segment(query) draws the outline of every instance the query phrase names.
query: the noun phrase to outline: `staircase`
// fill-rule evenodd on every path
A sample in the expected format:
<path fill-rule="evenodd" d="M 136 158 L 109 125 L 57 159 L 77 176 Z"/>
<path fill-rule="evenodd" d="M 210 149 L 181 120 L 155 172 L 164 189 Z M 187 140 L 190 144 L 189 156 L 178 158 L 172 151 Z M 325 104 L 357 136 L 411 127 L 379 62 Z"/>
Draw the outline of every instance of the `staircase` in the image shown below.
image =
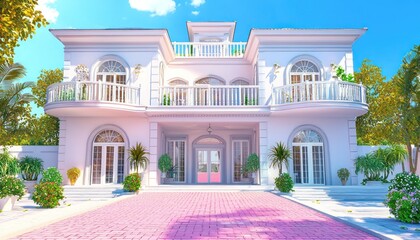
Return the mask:
<path fill-rule="evenodd" d="M 64 186 L 64 195 L 66 198 L 66 200 L 81 201 L 96 200 L 94 201 L 102 200 L 106 200 L 130 193 L 123 191 L 123 186 L 120 184 L 111 184 L 113 185 L 90 186 Z"/>
<path fill-rule="evenodd" d="M 379 186 L 295 186 L 294 190 L 291 194 L 292 197 L 302 201 L 317 201 L 315 200 L 324 201 L 375 201 L 382 202 L 386 199 L 386 195 L 388 192 L 388 185 L 381 185 Z"/>
<path fill-rule="evenodd" d="M 176 184 L 168 185 L 162 184 L 164 185 L 142 187 L 141 191 L 144 192 L 230 192 L 253 191 L 268 191 L 273 190 L 273 186 L 257 185 L 249 185 L 245 184 L 241 185 L 231 185 L 209 184 L 196 184 L 192 185 L 186 184 Z"/>

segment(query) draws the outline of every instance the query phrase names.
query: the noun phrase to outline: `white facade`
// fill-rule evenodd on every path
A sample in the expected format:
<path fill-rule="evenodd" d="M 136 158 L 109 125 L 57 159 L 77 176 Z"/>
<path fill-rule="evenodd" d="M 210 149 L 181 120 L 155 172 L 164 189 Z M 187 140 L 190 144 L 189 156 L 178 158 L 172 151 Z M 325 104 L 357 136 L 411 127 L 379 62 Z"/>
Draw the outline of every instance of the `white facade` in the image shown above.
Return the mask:
<path fill-rule="evenodd" d="M 73 166 L 83 169 L 83 178 L 78 184 L 101 184 L 121 182 L 124 176 L 129 174 L 128 149 L 139 142 L 149 150 L 150 165 L 143 175 L 143 185 L 162 185 L 157 167 L 158 158 L 166 152 L 172 156 L 175 167 L 172 175 L 174 183 L 201 184 L 242 184 L 249 183 L 248 175 L 241 172 L 241 168 L 248 155 L 255 152 L 259 155 L 261 163 L 258 184 L 272 184 L 279 171 L 269 168 L 268 151 L 278 142 L 284 142 L 294 152 L 288 169 L 297 184 L 335 185 L 341 183 L 336 175 L 338 169 L 344 167 L 351 169 L 357 155 L 355 118 L 367 112 L 364 87 L 359 84 L 343 82 L 335 78 L 330 64 L 342 66 L 347 73 L 353 73 L 352 45 L 367 29 L 334 29 L 315 30 L 293 29 L 252 29 L 246 43 L 232 43 L 235 23 L 192 23 L 187 23 L 191 43 L 171 43 L 166 30 L 121 29 L 115 30 L 50 30 L 65 45 L 64 82 L 48 87 L 46 113 L 60 118 L 60 138 L 58 167 L 63 173 Z"/>

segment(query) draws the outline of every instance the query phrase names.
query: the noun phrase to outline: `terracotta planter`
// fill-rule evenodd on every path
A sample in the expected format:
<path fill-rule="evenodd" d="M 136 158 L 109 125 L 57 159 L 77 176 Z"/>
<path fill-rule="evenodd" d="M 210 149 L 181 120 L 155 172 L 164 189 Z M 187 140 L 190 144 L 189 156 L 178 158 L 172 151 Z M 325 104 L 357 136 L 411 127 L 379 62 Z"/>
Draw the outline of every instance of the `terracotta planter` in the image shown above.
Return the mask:
<path fill-rule="evenodd" d="M 2 212 L 9 211 L 13 210 L 14 205 L 18 198 L 17 196 L 7 196 L 7 197 L 0 199 L 0 209 Z"/>

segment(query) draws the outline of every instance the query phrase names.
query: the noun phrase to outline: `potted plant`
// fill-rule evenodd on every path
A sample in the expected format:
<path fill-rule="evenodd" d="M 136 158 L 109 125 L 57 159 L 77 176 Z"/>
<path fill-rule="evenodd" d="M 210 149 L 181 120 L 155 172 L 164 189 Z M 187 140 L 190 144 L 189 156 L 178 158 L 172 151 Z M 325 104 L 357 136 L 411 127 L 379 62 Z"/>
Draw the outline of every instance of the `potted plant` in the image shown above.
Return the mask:
<path fill-rule="evenodd" d="M 173 166 L 172 160 L 170 156 L 168 154 L 164 154 L 159 158 L 158 163 L 158 167 L 161 172 L 161 176 L 163 180 L 164 183 L 167 173 Z"/>
<path fill-rule="evenodd" d="M 18 160 L 14 156 L 13 158 L 5 148 L 0 155 L 0 211 L 8 211 L 12 210 L 15 203 L 18 200 L 24 195 L 24 191 L 25 187 L 21 180 L 15 176 L 20 173 L 20 168 Z"/>
<path fill-rule="evenodd" d="M 293 181 L 289 174 L 287 173 L 282 173 L 282 169 L 283 163 L 287 168 L 288 166 L 288 162 L 291 157 L 291 153 L 290 149 L 286 147 L 286 145 L 280 142 L 273 146 L 270 150 L 270 152 L 269 157 L 271 161 L 270 167 L 274 167 L 279 169 L 279 177 L 275 177 L 275 182 L 276 188 L 282 192 L 288 192 L 293 191 Z"/>
<path fill-rule="evenodd" d="M 256 173 L 259 169 L 260 167 L 260 163 L 258 155 L 254 153 L 253 153 L 248 156 L 247 161 L 244 167 L 244 171 L 252 174 L 252 176 L 250 180 L 251 183 L 255 183 L 254 182 L 256 178 Z"/>
<path fill-rule="evenodd" d="M 341 181 L 343 186 L 346 185 L 346 181 L 347 182 L 350 175 L 350 173 L 348 169 L 346 168 L 342 168 L 338 170 L 337 173 L 338 176 Z"/>
<path fill-rule="evenodd" d="M 75 167 L 68 169 L 67 174 L 68 178 L 70 181 L 71 186 L 73 186 L 77 180 L 80 175 L 81 172 L 79 168 Z"/>
<path fill-rule="evenodd" d="M 38 179 L 39 173 L 40 175 L 43 170 L 43 161 L 39 158 L 28 156 L 26 156 L 21 159 L 19 163 L 22 177 L 28 193 L 32 193 L 34 189 L 34 187 Z"/>
<path fill-rule="evenodd" d="M 141 143 L 136 143 L 136 145 L 130 148 L 129 151 L 129 159 L 131 166 L 131 167 L 135 169 L 136 173 L 140 173 L 139 172 L 140 167 L 143 171 L 147 168 L 149 161 L 148 157 L 145 155 L 149 154 L 145 148 Z"/>
<path fill-rule="evenodd" d="M 19 179 L 13 176 L 2 176 L 4 177 L 0 177 L 0 212 L 3 211 L 8 211 L 12 210 L 14 205 L 16 201 L 21 199 L 24 194 L 24 191 L 25 187 L 22 181 L 22 180 Z"/>

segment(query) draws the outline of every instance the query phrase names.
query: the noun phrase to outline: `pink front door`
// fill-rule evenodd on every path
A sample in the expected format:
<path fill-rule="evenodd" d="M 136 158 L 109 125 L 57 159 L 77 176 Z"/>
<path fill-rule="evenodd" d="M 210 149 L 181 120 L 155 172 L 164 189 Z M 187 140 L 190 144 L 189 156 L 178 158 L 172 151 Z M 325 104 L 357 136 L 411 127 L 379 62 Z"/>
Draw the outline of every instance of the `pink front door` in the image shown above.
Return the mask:
<path fill-rule="evenodd" d="M 197 163 L 198 167 L 197 172 L 197 183 L 221 183 L 221 150 L 197 150 Z"/>

